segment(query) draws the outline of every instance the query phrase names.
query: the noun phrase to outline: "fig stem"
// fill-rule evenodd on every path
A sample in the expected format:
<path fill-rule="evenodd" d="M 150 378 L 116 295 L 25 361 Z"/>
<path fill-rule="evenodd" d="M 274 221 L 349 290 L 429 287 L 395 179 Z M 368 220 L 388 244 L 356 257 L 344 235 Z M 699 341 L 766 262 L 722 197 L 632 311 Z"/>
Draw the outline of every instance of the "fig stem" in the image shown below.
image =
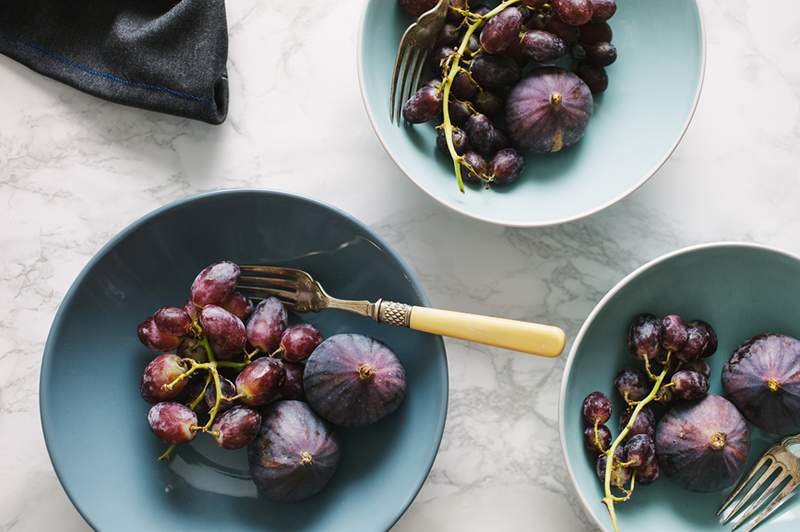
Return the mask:
<path fill-rule="evenodd" d="M 780 389 L 780 385 L 776 378 L 770 378 L 767 382 L 767 386 L 770 391 L 772 392 L 776 392 Z"/>
<path fill-rule="evenodd" d="M 374 370 L 369 364 L 363 363 L 358 367 L 357 371 L 359 380 L 366 380 L 371 379 L 374 373 Z"/>
<path fill-rule="evenodd" d="M 716 432 L 711 436 L 710 440 L 710 444 L 713 449 L 718 450 L 723 449 L 726 443 L 727 438 L 725 434 L 720 432 Z"/>
<path fill-rule="evenodd" d="M 632 478 L 631 487 L 624 498 L 615 497 L 611 490 L 611 477 L 614 466 L 614 458 L 616 449 L 627 436 L 632 429 L 637 418 L 646 405 L 654 401 L 670 368 L 671 351 L 668 351 L 662 371 L 657 376 L 652 374 L 647 356 L 643 357 L 647 374 L 656 378 L 653 387 L 647 396 L 637 403 L 627 423 L 606 452 L 608 456 L 604 478 L 604 497 L 602 501 L 607 507 L 614 531 L 618 532 L 619 529 L 614 506 L 615 502 L 626 502 L 633 493 L 635 474 Z"/>
<path fill-rule="evenodd" d="M 442 101 L 444 122 L 443 127 L 449 152 L 454 165 L 454 169 L 460 192 L 465 193 L 461 164 L 461 157 L 456 151 L 453 138 L 454 127 L 451 120 L 449 109 L 450 95 L 453 82 L 458 73 L 463 70 L 460 64 L 462 58 L 467 51 L 470 39 L 478 28 L 490 19 L 509 7 L 522 0 L 505 0 L 492 10 L 469 24 L 459 47 L 452 57 L 447 74 L 444 79 Z M 465 16 L 465 21 L 470 17 Z"/>
<path fill-rule="evenodd" d="M 313 455 L 307 451 L 304 451 L 300 453 L 301 463 L 303 465 L 311 465 L 313 462 Z"/>
<path fill-rule="evenodd" d="M 555 108 L 557 108 L 561 106 L 563 99 L 562 95 L 558 92 L 555 91 L 551 93 L 549 100 L 551 105 Z"/>

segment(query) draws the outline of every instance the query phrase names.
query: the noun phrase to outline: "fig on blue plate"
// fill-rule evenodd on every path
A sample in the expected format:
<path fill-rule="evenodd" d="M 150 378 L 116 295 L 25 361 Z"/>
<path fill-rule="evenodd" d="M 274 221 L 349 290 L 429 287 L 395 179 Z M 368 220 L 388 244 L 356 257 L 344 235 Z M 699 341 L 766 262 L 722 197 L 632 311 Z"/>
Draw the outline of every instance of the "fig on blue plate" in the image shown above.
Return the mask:
<path fill-rule="evenodd" d="M 800 340 L 788 336 L 776 334 L 765 334 L 751 338 L 738 347 L 724 367 L 722 373 L 722 383 L 727 395 L 751 423 L 769 432 L 784 435 L 800 432 Z"/>
<path fill-rule="evenodd" d="M 260 431 L 248 448 L 249 467 L 254 482 L 264 497 L 283 502 L 291 502 L 303 500 L 321 491 L 333 476 L 339 463 L 340 453 L 338 441 L 325 423 L 305 403 L 298 401 L 280 401 L 270 405 L 263 410 Z"/>
<path fill-rule="evenodd" d="M 593 98 L 589 87 L 575 74 L 557 67 L 546 67 L 534 70 L 530 75 L 518 83 L 509 94 L 506 105 L 506 122 L 512 139 L 517 147 L 537 153 L 557 152 L 576 143 L 583 137 L 593 110 Z"/>
<path fill-rule="evenodd" d="M 331 337 L 321 343 L 307 361 L 303 380 L 307 400 L 316 413 L 334 424 L 349 427 L 364 426 L 375 422 L 396 410 L 403 401 L 406 391 L 406 375 L 403 367 L 391 349 L 377 340 L 359 334 L 340 334 Z"/>
<path fill-rule="evenodd" d="M 742 472 L 750 447 L 750 434 L 744 418 L 732 403 L 720 396 L 709 395 L 700 401 L 681 403 L 667 412 L 658 424 L 656 432 L 656 452 L 661 470 L 677 484 L 688 490 L 700 492 L 710 492 L 722 490 L 736 482 Z"/>

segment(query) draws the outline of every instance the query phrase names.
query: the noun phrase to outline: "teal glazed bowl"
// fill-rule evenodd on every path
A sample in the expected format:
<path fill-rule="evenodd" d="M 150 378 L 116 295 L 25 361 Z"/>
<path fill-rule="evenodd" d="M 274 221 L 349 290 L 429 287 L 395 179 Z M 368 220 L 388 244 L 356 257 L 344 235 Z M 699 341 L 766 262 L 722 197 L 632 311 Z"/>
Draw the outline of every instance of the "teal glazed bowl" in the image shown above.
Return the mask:
<path fill-rule="evenodd" d="M 718 334 L 719 346 L 715 356 L 705 359 L 711 366 L 711 393 L 722 395 L 721 370 L 737 346 L 750 337 L 763 332 L 775 332 L 800 337 L 800 321 L 796 318 L 800 298 L 800 259 L 778 250 L 751 244 L 720 243 L 697 246 L 671 253 L 640 268 L 621 281 L 599 302 L 582 327 L 574 343 L 567 362 L 561 390 L 559 411 L 562 449 L 572 482 L 587 513 L 598 527 L 611 531 L 611 523 L 602 500 L 602 485 L 595 472 L 595 460 L 583 447 L 581 405 L 585 396 L 594 391 L 600 391 L 612 397 L 614 412 L 608 425 L 614 435 L 618 434 L 618 415 L 624 408 L 613 387 L 613 379 L 621 368 L 636 365 L 626 348 L 627 329 L 634 316 L 645 311 L 660 316 L 671 313 L 709 322 Z M 699 531 L 718 531 L 731 529 L 719 524 L 715 514 L 728 492 L 698 493 L 683 490 L 663 475 L 653 485 L 636 487 L 631 501 L 615 505 L 621 532 L 642 530 Z M 759 530 L 774 532 L 788 532 L 800 529 L 800 499 L 795 498 L 782 506 Z M 750 424 L 751 448 L 745 472 L 770 445 L 778 441 L 780 437 L 763 433 Z"/>
<path fill-rule="evenodd" d="M 395 349 L 408 375 L 408 395 L 399 410 L 375 425 L 356 430 L 339 430 L 343 459 L 331 482 L 319 495 L 300 503 L 278 504 L 259 497 L 248 473 L 246 451 L 224 451 L 207 436 L 181 447 L 170 463 L 155 462 L 165 446 L 150 432 L 146 419 L 148 406 L 138 395 L 142 369 L 153 356 L 137 341 L 136 325 L 160 306 L 185 302 L 193 278 L 205 265 L 222 259 L 298 267 L 311 272 L 331 293 L 344 298 L 373 300 L 384 297 L 413 304 L 427 304 L 426 294 L 408 265 L 380 237 L 345 213 L 314 201 L 276 192 L 239 190 L 211 193 L 170 204 L 138 220 L 112 239 L 87 265 L 68 292 L 56 316 L 44 351 L 40 387 L 41 418 L 47 447 L 58 477 L 75 506 L 94 529 L 122 531 L 164 530 L 225 531 L 341 531 L 389 529 L 411 503 L 430 470 L 442 436 L 447 407 L 448 379 L 445 349 L 439 337 L 378 324 L 351 314 L 333 311 L 302 316 L 327 335 L 351 331 L 373 336 Z"/>
<path fill-rule="evenodd" d="M 705 64 L 705 38 L 700 11 L 695 0 L 618 0 L 618 12 L 610 21 L 619 55 L 617 62 L 608 68 L 610 83 L 608 91 L 595 99 L 595 111 L 583 140 L 575 146 L 555 154 L 526 156 L 526 169 L 517 184 L 488 191 L 468 187 L 465 194 L 459 192 L 450 160 L 436 148 L 434 127 L 430 124 L 397 127 L 389 121 L 391 75 L 399 42 L 404 30 L 412 21 L 398 6 L 397 0 L 367 0 L 358 42 L 360 82 L 363 100 L 371 123 L 384 148 L 406 175 L 424 191 L 441 203 L 470 217 L 507 226 L 534 227 L 568 222 L 593 214 L 621 200 L 646 182 L 668 159 L 687 129 L 700 96 Z"/>

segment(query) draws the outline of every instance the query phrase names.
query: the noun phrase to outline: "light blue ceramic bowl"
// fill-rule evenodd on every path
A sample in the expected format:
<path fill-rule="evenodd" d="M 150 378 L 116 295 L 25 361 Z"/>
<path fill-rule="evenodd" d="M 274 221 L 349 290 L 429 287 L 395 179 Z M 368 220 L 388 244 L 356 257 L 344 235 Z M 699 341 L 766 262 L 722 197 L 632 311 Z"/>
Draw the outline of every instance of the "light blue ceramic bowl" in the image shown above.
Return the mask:
<path fill-rule="evenodd" d="M 41 418 L 48 450 L 61 483 L 84 518 L 97 530 L 132 531 L 160 530 L 227 531 L 323 530 L 328 531 L 381 530 L 389 528 L 411 503 L 429 472 L 441 439 L 446 414 L 448 383 L 445 351 L 441 338 L 378 324 L 337 310 L 303 317 L 326 333 L 357 332 L 376 337 L 395 349 L 408 374 L 408 396 L 399 410 L 372 427 L 339 432 L 344 456 L 335 477 L 320 495 L 300 503 L 279 505 L 258 497 L 248 474 L 246 451 L 223 451 L 205 436 L 182 448 L 169 465 L 154 461 L 164 446 L 151 434 L 146 421 L 147 406 L 138 391 L 143 366 L 153 357 L 136 339 L 136 324 L 160 306 L 185 302 L 192 279 L 203 266 L 221 259 L 292 266 L 310 270 L 331 293 L 344 298 L 373 300 L 384 297 L 413 304 L 426 304 L 426 295 L 408 265 L 372 231 L 346 214 L 319 203 L 290 195 L 264 191 L 225 191 L 182 200 L 151 213 L 122 231 L 91 260 L 67 293 L 55 319 L 45 348 L 40 383 Z"/>
<path fill-rule="evenodd" d="M 597 526 L 610 531 L 610 521 L 602 502 L 602 487 L 595 473 L 595 461 L 583 447 L 581 409 L 583 398 L 597 389 L 614 398 L 614 414 L 608 428 L 618 434 L 618 415 L 623 407 L 613 391 L 613 380 L 617 371 L 633 362 L 626 348 L 627 328 L 633 317 L 642 311 L 660 315 L 677 313 L 690 319 L 702 319 L 712 324 L 719 336 L 718 352 L 707 360 L 712 368 L 711 393 L 722 394 L 720 371 L 736 347 L 747 338 L 762 332 L 775 332 L 800 337 L 800 321 L 796 318 L 800 297 L 800 259 L 781 251 L 750 244 L 721 243 L 698 246 L 675 252 L 643 266 L 624 279 L 608 293 L 594 309 L 580 330 L 567 361 L 560 399 L 560 424 L 562 448 L 573 483 L 586 510 Z M 655 484 L 637 488 L 631 501 L 616 506 L 621 531 L 668 530 L 672 532 L 730 530 L 718 524 L 714 514 L 728 492 L 704 494 L 685 491 L 663 476 Z M 790 501 L 759 529 L 771 532 L 788 532 L 800 529 L 800 499 Z M 748 467 L 779 437 L 765 434 L 752 426 L 752 443 Z"/>
<path fill-rule="evenodd" d="M 664 164 L 686 131 L 698 101 L 704 74 L 705 40 L 700 12 L 695 0 L 618 0 L 618 12 L 610 22 L 620 59 L 609 68 L 610 89 L 596 100 L 596 108 L 585 138 L 577 145 L 558 154 L 529 155 L 524 176 L 512 187 L 486 191 L 468 188 L 466 194 L 459 193 L 449 159 L 439 153 L 435 146 L 435 132 L 430 124 L 398 128 L 389 122 L 389 102 L 391 75 L 400 38 L 411 20 L 399 9 L 397 0 L 367 0 L 359 41 L 359 72 L 363 99 L 371 122 L 383 146 L 408 177 L 436 200 L 463 214 L 486 221 L 509 226 L 543 226 L 571 221 L 597 212 L 622 199 L 642 185 Z"/>

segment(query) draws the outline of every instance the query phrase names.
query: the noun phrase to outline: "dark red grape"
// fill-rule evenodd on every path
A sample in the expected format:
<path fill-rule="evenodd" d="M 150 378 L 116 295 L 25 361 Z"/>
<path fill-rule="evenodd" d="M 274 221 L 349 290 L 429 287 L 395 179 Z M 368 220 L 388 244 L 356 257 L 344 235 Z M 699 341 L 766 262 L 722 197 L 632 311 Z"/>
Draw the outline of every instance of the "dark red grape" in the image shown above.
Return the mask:
<path fill-rule="evenodd" d="M 591 0 L 593 14 L 592 19 L 593 22 L 602 22 L 612 18 L 617 9 L 616 0 Z"/>
<path fill-rule="evenodd" d="M 520 69 L 516 62 L 509 56 L 481 54 L 474 58 L 470 67 L 470 72 L 475 80 L 483 87 L 491 89 L 508 87 L 514 85 L 520 78 Z"/>
<path fill-rule="evenodd" d="M 451 90 L 452 95 L 462 100 L 469 100 L 474 97 L 478 90 L 478 86 L 466 71 L 460 71 L 455 77 L 452 83 Z"/>
<path fill-rule="evenodd" d="M 698 372 L 687 370 L 680 370 L 673 375 L 671 380 L 673 393 L 680 399 L 689 400 L 695 400 L 704 397 L 708 394 L 709 384 L 707 377 L 703 374 Z"/>
<path fill-rule="evenodd" d="M 247 333 L 242 320 L 221 307 L 214 305 L 209 305 L 201 310 L 199 318 L 204 331 L 216 356 L 222 359 L 229 359 L 235 355 L 243 353 L 247 340 Z"/>
<path fill-rule="evenodd" d="M 648 405 L 641 410 L 633 424 L 631 429 L 626 438 L 626 440 L 638 434 L 645 434 L 653 438 L 655 433 L 655 416 Z M 620 431 L 622 431 L 629 421 L 631 417 L 632 411 L 626 411 L 620 418 Z"/>
<path fill-rule="evenodd" d="M 583 63 L 578 66 L 576 73 L 586 84 L 593 94 L 599 94 L 604 92 L 608 88 L 609 78 L 604 68 Z"/>
<path fill-rule="evenodd" d="M 464 125 L 473 113 L 473 111 L 468 103 L 462 101 L 457 99 L 451 99 L 449 103 L 449 111 L 451 122 L 455 125 L 460 127 Z"/>
<path fill-rule="evenodd" d="M 460 44 L 460 29 L 458 25 L 450 23 L 448 23 L 443 26 L 436 43 L 439 46 L 455 46 Z"/>
<path fill-rule="evenodd" d="M 285 361 L 283 363 L 285 374 L 285 379 L 283 384 L 280 389 L 280 398 L 290 400 L 305 400 L 303 384 L 303 379 L 304 365 Z"/>
<path fill-rule="evenodd" d="M 236 378 L 236 388 L 237 394 L 243 396 L 239 399 L 247 406 L 258 406 L 266 404 L 278 396 L 285 380 L 285 370 L 281 361 L 269 357 L 257 359 L 246 367 Z"/>
<path fill-rule="evenodd" d="M 654 482 L 659 478 L 660 472 L 658 461 L 654 456 L 637 470 L 636 479 L 637 483 L 646 485 Z"/>
<path fill-rule="evenodd" d="M 413 17 L 418 17 L 433 8 L 438 2 L 438 0 L 398 0 L 401 8 L 409 15 Z"/>
<path fill-rule="evenodd" d="M 584 45 L 586 52 L 586 61 L 590 64 L 603 67 L 613 64 L 617 58 L 617 52 L 616 48 L 613 44 L 606 42 L 600 42 L 593 44 L 588 44 Z"/>
<path fill-rule="evenodd" d="M 187 384 L 188 379 L 184 379 L 179 382 L 170 390 L 164 388 L 164 386 L 172 382 L 183 374 L 187 368 L 181 358 L 173 354 L 162 354 L 151 361 L 145 368 L 143 375 L 140 389 L 142 397 L 147 401 L 153 403 L 170 400 L 178 396 Z"/>
<path fill-rule="evenodd" d="M 566 45 L 572 45 L 578 42 L 579 36 L 579 29 L 563 22 L 557 18 L 553 17 L 547 23 L 544 28 L 546 31 L 555 35 L 562 39 Z"/>
<path fill-rule="evenodd" d="M 273 353 L 279 346 L 281 337 L 288 324 L 288 317 L 286 309 L 279 299 L 272 297 L 260 302 L 256 307 L 247 323 L 247 339 L 252 346 L 266 353 Z"/>
<path fill-rule="evenodd" d="M 261 417 L 259 413 L 249 408 L 243 407 L 236 407 L 226 412 L 221 416 L 216 419 L 211 428 L 213 437 L 217 444 L 226 449 L 240 449 L 250 444 L 255 438 L 259 430 L 261 423 Z"/>
<path fill-rule="evenodd" d="M 240 278 L 240 269 L 238 265 L 228 261 L 223 261 L 211 265 L 207 267 L 198 274 L 191 287 L 191 300 L 197 306 L 202 308 L 208 305 L 220 305 L 233 291 Z"/>
<path fill-rule="evenodd" d="M 525 163 L 524 158 L 515 150 L 511 148 L 506 148 L 497 152 L 490 164 L 490 172 L 493 177 L 493 183 L 499 185 L 507 185 L 516 181 L 520 176 Z"/>
<path fill-rule="evenodd" d="M 501 52 L 507 49 L 517 37 L 522 27 L 523 21 L 523 15 L 520 10 L 513 6 L 505 9 L 485 23 L 480 35 L 480 41 L 481 45 L 486 52 L 493 54 Z"/>
<path fill-rule="evenodd" d="M 606 22 L 593 22 L 580 27 L 580 35 L 579 39 L 582 44 L 593 44 L 601 42 L 611 42 L 613 35 L 611 27 Z"/>
<path fill-rule="evenodd" d="M 478 152 L 482 154 L 487 154 L 492 152 L 495 144 L 495 128 L 488 117 L 480 113 L 475 113 L 469 119 L 464 127 L 472 147 Z"/>
<path fill-rule="evenodd" d="M 470 147 L 468 138 L 465 132 L 456 126 L 453 130 L 453 142 L 456 153 L 460 155 L 464 154 Z M 449 148 L 447 144 L 445 133 L 443 127 L 437 131 L 437 146 L 443 154 L 448 155 L 449 153 Z"/>
<path fill-rule="evenodd" d="M 584 399 L 582 406 L 582 411 L 585 423 L 587 427 L 593 427 L 596 423 L 605 424 L 610 418 L 612 411 L 611 401 L 602 392 L 593 392 Z"/>
<path fill-rule="evenodd" d="M 649 361 L 660 359 L 663 353 L 660 345 L 661 327 L 661 323 L 656 317 L 651 314 L 641 314 L 634 319 L 629 329 L 628 340 L 628 347 L 630 354 L 642 360 L 647 357 Z"/>
<path fill-rule="evenodd" d="M 218 412 L 223 412 L 232 408 L 236 402 L 224 399 L 234 397 L 237 393 L 235 385 L 228 378 L 220 377 L 220 384 L 222 399 L 218 408 Z M 216 391 L 213 380 L 206 389 L 203 401 L 209 411 L 215 406 L 216 400 Z"/>
<path fill-rule="evenodd" d="M 191 318 L 184 309 L 175 307 L 161 307 L 153 316 L 156 326 L 162 331 L 175 336 L 182 336 L 186 335 L 190 332 L 192 324 Z"/>
<path fill-rule="evenodd" d="M 464 171 L 462 174 L 463 181 L 473 184 L 479 184 L 484 183 L 480 176 L 487 174 L 487 163 L 483 157 L 477 153 L 471 151 L 464 154 L 463 159 Z"/>
<path fill-rule="evenodd" d="M 630 467 L 637 468 L 649 462 L 655 455 L 655 445 L 652 437 L 645 434 L 637 434 L 626 441 L 624 445 L 624 459 L 626 463 L 631 463 Z"/>
<path fill-rule="evenodd" d="M 631 401 L 638 401 L 647 396 L 650 390 L 650 385 L 647 376 L 641 371 L 637 369 L 625 368 L 618 373 L 614 381 L 614 385 L 621 398 L 626 398 Z"/>
<path fill-rule="evenodd" d="M 592 4 L 590 0 L 553 0 L 553 6 L 556 14 L 560 20 L 567 24 L 574 26 L 581 26 L 589 22 L 592 18 Z"/>
<path fill-rule="evenodd" d="M 630 480 L 632 472 L 629 468 L 619 466 L 623 461 L 621 447 L 617 447 L 612 464 L 613 466 L 611 473 L 611 485 L 621 489 L 626 486 Z M 598 458 L 596 465 L 596 472 L 599 478 L 604 482 L 608 458 L 607 454 L 601 454 Z"/>
<path fill-rule="evenodd" d="M 239 292 L 235 291 L 228 296 L 220 305 L 223 308 L 236 316 L 243 321 L 247 319 L 252 312 L 253 308 L 253 304 L 249 299 Z"/>
<path fill-rule="evenodd" d="M 177 349 L 177 354 L 183 358 L 190 358 L 199 363 L 204 363 L 208 361 L 208 357 L 207 352 L 200 339 L 191 337 L 183 337 Z"/>
<path fill-rule="evenodd" d="M 487 90 L 481 90 L 474 99 L 475 108 L 481 113 L 488 116 L 495 116 L 500 114 L 504 108 L 504 102 L 499 96 Z"/>
<path fill-rule="evenodd" d="M 154 318 L 151 317 L 142 322 L 137 329 L 137 333 L 140 340 L 143 344 L 151 350 L 157 352 L 163 352 L 175 350 L 180 345 L 180 337 L 173 335 L 161 330 L 156 324 Z"/>
<path fill-rule="evenodd" d="M 403 115 L 406 121 L 413 124 L 424 123 L 432 120 L 440 114 L 442 109 L 442 98 L 440 92 L 434 88 L 429 86 L 425 86 L 418 90 L 405 104 L 403 108 Z"/>
<path fill-rule="evenodd" d="M 688 329 L 682 318 L 678 315 L 666 315 L 661 320 L 661 333 L 660 342 L 663 349 L 671 352 L 676 353 L 682 349 L 686 343 L 688 338 Z"/>
<path fill-rule="evenodd" d="M 570 54 L 572 58 L 579 62 L 584 61 L 586 54 L 585 49 L 579 44 L 575 44 L 570 49 Z"/>
<path fill-rule="evenodd" d="M 690 323 L 689 325 L 699 330 L 704 330 L 708 339 L 706 349 L 701 352 L 700 356 L 704 358 L 712 356 L 716 351 L 718 347 L 718 339 L 716 333 L 710 324 L 703 321 L 698 320 Z"/>
<path fill-rule="evenodd" d="M 531 59 L 537 62 L 549 62 L 554 61 L 565 55 L 567 50 L 566 45 L 560 37 L 546 31 L 536 30 L 531 30 L 524 33 L 521 39 L 521 48 L 524 54 Z"/>
<path fill-rule="evenodd" d="M 696 359 L 688 363 L 683 366 L 684 369 L 697 372 L 704 375 L 708 380 L 710 377 L 711 369 L 708 363 L 703 360 Z"/>
<path fill-rule="evenodd" d="M 155 435 L 165 442 L 172 444 L 181 444 L 192 440 L 195 436 L 198 419 L 196 414 L 189 408 L 183 404 L 172 402 L 162 402 L 153 406 L 148 413 L 148 421 L 151 428 Z"/>
<path fill-rule="evenodd" d="M 701 357 L 708 351 L 711 338 L 708 329 L 703 326 L 698 326 L 695 324 L 690 324 L 687 330 L 687 339 L 681 350 L 677 354 L 677 358 L 684 362 L 690 362 Z"/>
<path fill-rule="evenodd" d="M 283 358 L 290 362 L 301 362 L 308 358 L 317 346 L 321 343 L 323 339 L 322 335 L 317 328 L 310 324 L 300 324 L 289 327 L 285 330 L 281 338 L 280 346 L 283 351 Z"/>
<path fill-rule="evenodd" d="M 587 449 L 588 450 L 596 454 L 603 452 L 608 449 L 611 443 L 611 431 L 604 425 L 599 425 L 597 428 L 597 433 L 596 435 L 594 426 L 584 428 L 584 443 Z M 598 443 L 597 439 L 599 439 L 600 448 L 598 447 Z"/>

